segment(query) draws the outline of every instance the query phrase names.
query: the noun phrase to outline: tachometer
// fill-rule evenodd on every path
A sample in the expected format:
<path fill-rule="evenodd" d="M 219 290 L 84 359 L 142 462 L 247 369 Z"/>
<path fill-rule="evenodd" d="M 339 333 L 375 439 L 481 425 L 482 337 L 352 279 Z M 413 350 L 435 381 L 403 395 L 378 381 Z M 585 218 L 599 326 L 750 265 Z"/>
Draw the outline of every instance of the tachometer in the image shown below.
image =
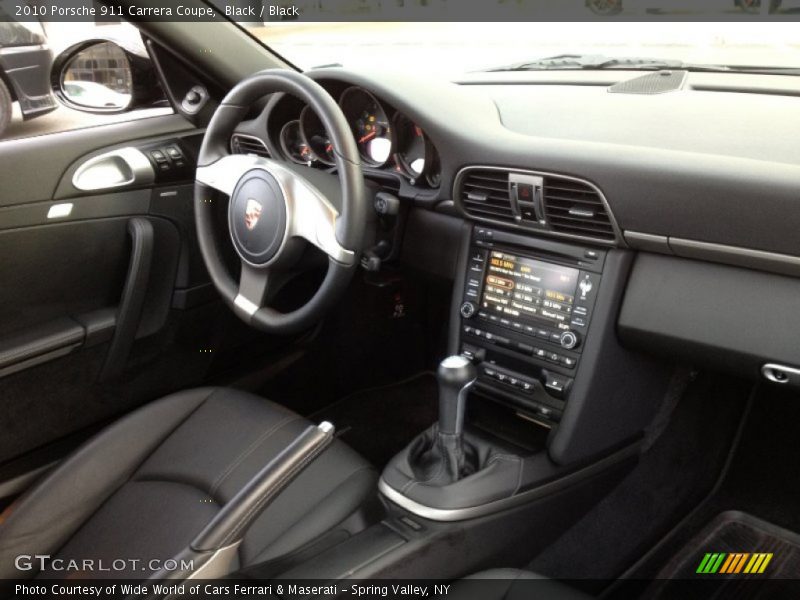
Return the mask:
<path fill-rule="evenodd" d="M 362 88 L 352 87 L 344 91 L 339 102 L 354 135 L 362 158 L 370 166 L 376 167 L 383 166 L 391 156 L 393 145 L 391 124 L 385 111 L 378 100 L 371 94 Z"/>
<path fill-rule="evenodd" d="M 415 180 L 421 177 L 425 173 L 430 161 L 428 143 L 425 135 L 421 128 L 415 124 L 407 117 L 401 113 L 397 113 L 394 118 L 395 130 L 397 141 L 396 157 L 400 166 L 410 178 Z"/>
<path fill-rule="evenodd" d="M 301 113 L 299 122 L 302 135 L 314 156 L 321 162 L 330 166 L 334 164 L 335 160 L 332 143 L 330 138 L 322 122 L 313 110 L 307 105 Z"/>
<path fill-rule="evenodd" d="M 293 120 L 286 123 L 282 128 L 280 132 L 280 141 L 281 147 L 285 155 L 293 161 L 300 164 L 307 164 L 313 161 L 315 157 L 310 147 L 302 134 L 299 120 Z"/>

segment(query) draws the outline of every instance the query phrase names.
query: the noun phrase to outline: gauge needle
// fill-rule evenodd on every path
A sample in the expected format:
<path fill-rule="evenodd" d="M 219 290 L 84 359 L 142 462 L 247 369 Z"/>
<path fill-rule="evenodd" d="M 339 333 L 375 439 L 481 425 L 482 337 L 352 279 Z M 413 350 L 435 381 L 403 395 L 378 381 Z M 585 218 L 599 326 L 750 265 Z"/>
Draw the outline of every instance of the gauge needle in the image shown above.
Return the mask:
<path fill-rule="evenodd" d="M 373 130 L 373 131 L 365 135 L 359 139 L 359 143 L 363 143 L 371 139 L 377 135 L 375 130 Z"/>

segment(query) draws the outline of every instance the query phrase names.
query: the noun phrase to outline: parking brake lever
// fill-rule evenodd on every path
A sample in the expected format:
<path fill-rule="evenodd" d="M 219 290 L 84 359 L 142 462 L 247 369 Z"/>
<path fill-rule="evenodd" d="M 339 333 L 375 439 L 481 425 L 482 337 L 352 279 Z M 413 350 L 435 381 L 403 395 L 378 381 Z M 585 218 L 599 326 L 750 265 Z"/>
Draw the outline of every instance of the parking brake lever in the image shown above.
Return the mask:
<path fill-rule="evenodd" d="M 318 456 L 333 442 L 334 426 L 327 421 L 316 426 L 310 426 L 276 457 L 258 472 L 219 512 L 180 555 L 175 557 L 178 564 L 193 564 L 194 570 L 169 572 L 163 570 L 153 576 L 151 580 L 176 579 L 219 578 L 238 569 L 238 547 L 251 525 L 271 502 Z"/>

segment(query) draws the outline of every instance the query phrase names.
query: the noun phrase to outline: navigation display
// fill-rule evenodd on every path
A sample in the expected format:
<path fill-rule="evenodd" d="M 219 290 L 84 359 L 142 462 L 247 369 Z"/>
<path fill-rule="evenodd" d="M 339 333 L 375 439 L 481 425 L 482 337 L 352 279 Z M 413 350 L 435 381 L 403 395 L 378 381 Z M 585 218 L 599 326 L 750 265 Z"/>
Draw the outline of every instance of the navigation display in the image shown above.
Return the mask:
<path fill-rule="evenodd" d="M 551 264 L 498 251 L 492 251 L 489 256 L 489 261 L 481 304 L 488 313 L 506 317 L 512 320 L 545 322 L 554 327 L 561 329 L 567 329 L 572 310 L 579 273 L 577 269 Z"/>

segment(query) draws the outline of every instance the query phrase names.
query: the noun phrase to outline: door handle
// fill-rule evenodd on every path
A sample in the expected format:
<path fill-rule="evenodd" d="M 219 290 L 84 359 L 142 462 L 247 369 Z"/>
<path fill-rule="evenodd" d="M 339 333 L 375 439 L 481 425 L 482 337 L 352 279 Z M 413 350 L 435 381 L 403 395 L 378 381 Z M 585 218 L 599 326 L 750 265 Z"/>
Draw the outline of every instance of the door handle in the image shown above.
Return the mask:
<path fill-rule="evenodd" d="M 133 217 L 128 222 L 128 232 L 131 237 L 132 248 L 129 266 L 116 316 L 116 325 L 105 362 L 100 375 L 100 380 L 104 381 L 116 378 L 122 373 L 135 340 L 142 314 L 152 264 L 154 241 L 154 230 L 150 221 L 142 217 Z"/>
<path fill-rule="evenodd" d="M 155 180 L 155 171 L 150 161 L 142 151 L 134 147 L 123 147 L 91 158 L 80 165 L 73 175 L 72 183 L 75 188 L 82 191 L 97 191 L 132 185 L 151 185 Z"/>

